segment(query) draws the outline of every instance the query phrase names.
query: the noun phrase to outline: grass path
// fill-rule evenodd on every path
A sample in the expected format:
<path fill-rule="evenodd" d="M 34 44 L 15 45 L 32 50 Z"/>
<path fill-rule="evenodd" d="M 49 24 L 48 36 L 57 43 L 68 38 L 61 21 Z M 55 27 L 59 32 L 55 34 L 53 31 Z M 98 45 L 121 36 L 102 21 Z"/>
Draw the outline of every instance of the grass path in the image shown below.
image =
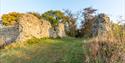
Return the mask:
<path fill-rule="evenodd" d="M 18 43 L 15 43 L 11 45 L 6 47 L 5 49 L 1 50 L 0 51 L 0 63 L 83 63 L 83 54 L 82 43 L 82 39 L 69 38 L 65 38 L 63 39 L 33 39 L 26 42 L 28 43 L 23 43 L 23 45 Z"/>

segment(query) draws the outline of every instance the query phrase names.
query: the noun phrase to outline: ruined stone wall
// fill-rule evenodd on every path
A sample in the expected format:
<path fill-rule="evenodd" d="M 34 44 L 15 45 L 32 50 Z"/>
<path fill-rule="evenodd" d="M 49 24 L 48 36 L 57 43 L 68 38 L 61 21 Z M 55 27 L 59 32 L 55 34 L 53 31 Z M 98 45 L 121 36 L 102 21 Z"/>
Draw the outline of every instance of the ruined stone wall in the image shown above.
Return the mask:
<path fill-rule="evenodd" d="M 51 24 L 47 21 L 38 19 L 38 18 L 30 14 L 24 14 L 24 15 L 20 17 L 19 22 L 19 30 L 21 31 L 19 36 L 18 37 L 17 41 L 24 41 L 31 38 L 32 37 L 40 38 L 45 37 L 49 37 L 49 29 L 51 28 Z"/>
<path fill-rule="evenodd" d="M 38 38 L 49 37 L 47 38 L 52 37 L 54 38 L 59 37 L 63 37 L 67 36 L 65 34 L 64 24 L 62 24 L 60 23 L 57 27 L 56 31 L 54 30 L 49 21 L 43 20 L 44 19 L 39 19 L 33 15 L 31 14 L 23 14 L 19 19 L 18 23 L 17 23 L 13 26 L 7 26 L 0 28 L 0 45 L 3 44 L 8 43 L 8 44 L 14 41 L 24 41 L 28 39 L 32 39 L 30 38 L 34 37 Z"/>
<path fill-rule="evenodd" d="M 0 28 L 0 45 L 7 44 L 8 44 L 16 40 L 18 35 L 19 35 L 19 29 L 15 26 L 10 26 L 8 27 L 4 27 Z"/>
<path fill-rule="evenodd" d="M 49 33 L 50 37 L 54 38 L 59 37 L 61 38 L 66 37 L 65 28 L 65 27 L 63 23 L 59 23 L 55 28 L 51 27 L 53 28 L 50 28 Z"/>
<path fill-rule="evenodd" d="M 103 14 L 99 14 L 96 18 L 95 16 L 96 19 L 92 25 L 92 29 L 91 30 L 92 36 L 101 35 L 104 33 L 109 32 L 111 32 L 110 21 L 110 19 L 107 15 Z"/>
<path fill-rule="evenodd" d="M 103 34 L 107 32 L 111 32 L 111 28 L 110 24 L 111 26 L 110 22 L 110 18 L 106 15 L 102 13 L 94 17 L 92 18 L 94 19 L 86 20 L 86 21 L 84 25 L 84 27 L 82 31 L 83 31 L 85 37 L 95 37 L 95 36 Z"/>
<path fill-rule="evenodd" d="M 61 38 L 66 36 L 65 29 L 65 28 L 64 24 L 60 23 L 58 26 L 58 36 L 61 37 Z"/>

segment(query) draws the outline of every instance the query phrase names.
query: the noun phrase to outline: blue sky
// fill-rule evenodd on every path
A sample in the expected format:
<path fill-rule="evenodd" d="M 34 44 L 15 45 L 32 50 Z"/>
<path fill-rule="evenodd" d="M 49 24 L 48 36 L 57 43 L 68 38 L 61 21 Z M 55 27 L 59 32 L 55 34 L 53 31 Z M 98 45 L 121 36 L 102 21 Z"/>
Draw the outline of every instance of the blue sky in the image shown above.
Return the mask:
<path fill-rule="evenodd" d="M 125 19 L 125 0 L 0 0 L 0 13 L 1 15 L 6 13 L 14 11 L 21 12 L 35 11 L 36 12 L 42 13 L 46 11 L 51 9 L 55 10 L 70 9 L 75 12 L 76 11 L 77 11 L 86 7 L 92 6 L 94 8 L 98 9 L 98 13 L 103 12 L 107 14 L 111 17 L 116 20 L 119 16 L 123 16 Z"/>

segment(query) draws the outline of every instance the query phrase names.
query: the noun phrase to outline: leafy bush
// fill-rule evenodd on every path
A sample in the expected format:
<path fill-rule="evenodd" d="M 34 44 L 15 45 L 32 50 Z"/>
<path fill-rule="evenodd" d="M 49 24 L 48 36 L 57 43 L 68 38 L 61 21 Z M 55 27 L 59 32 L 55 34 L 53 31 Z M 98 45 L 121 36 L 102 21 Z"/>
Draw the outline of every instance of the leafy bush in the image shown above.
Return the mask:
<path fill-rule="evenodd" d="M 53 25 L 51 26 L 56 26 L 59 22 L 59 21 L 63 20 L 64 14 L 63 12 L 56 10 L 57 11 L 51 10 L 49 11 L 48 11 L 42 14 L 42 18 L 44 18 L 46 20 L 51 21 L 49 22 Z"/>
<path fill-rule="evenodd" d="M 18 18 L 22 15 L 20 13 L 14 12 L 10 12 L 12 13 L 4 14 L 2 16 L 2 21 L 3 25 L 5 25 L 6 26 L 15 24 L 18 20 Z"/>

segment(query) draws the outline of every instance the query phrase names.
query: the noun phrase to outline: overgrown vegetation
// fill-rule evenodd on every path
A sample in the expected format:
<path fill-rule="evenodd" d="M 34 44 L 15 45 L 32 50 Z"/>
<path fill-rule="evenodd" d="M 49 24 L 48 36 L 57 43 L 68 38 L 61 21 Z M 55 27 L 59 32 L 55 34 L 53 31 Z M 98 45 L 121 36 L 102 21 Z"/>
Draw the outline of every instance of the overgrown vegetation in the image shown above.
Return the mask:
<path fill-rule="evenodd" d="M 54 26 L 58 25 L 58 23 L 63 21 L 64 13 L 58 10 L 54 11 L 55 10 L 51 10 L 49 11 L 48 11 L 42 14 L 42 17 L 47 20 L 51 22 L 49 23 L 53 24 L 51 25 Z"/>
<path fill-rule="evenodd" d="M 115 24 L 113 24 L 112 29 L 112 31 L 111 32 L 107 32 L 101 35 L 99 35 L 96 37 L 89 39 L 88 43 L 86 43 L 86 47 L 85 45 L 84 50 L 86 50 L 86 52 L 84 52 L 84 57 L 85 61 L 83 62 L 88 63 L 124 63 L 125 61 L 125 33 L 124 35 L 125 30 L 124 26 L 119 25 Z"/>
<path fill-rule="evenodd" d="M 16 12 L 9 12 L 11 13 L 5 14 L 2 16 L 2 21 L 3 25 L 7 26 L 11 25 L 15 25 L 13 24 L 17 23 L 18 20 L 21 15 L 20 13 Z"/>
<path fill-rule="evenodd" d="M 68 36 L 73 37 L 71 38 L 68 37 L 59 39 L 60 38 L 52 39 L 47 38 L 41 39 L 33 38 L 25 42 L 17 42 L 5 47 L 5 49 L 1 49 L 0 52 L 0 62 L 9 63 L 51 63 L 125 63 L 125 25 L 116 24 L 111 22 L 110 21 L 109 17 L 102 17 L 105 18 L 101 21 L 107 21 L 104 19 L 108 19 L 108 22 L 104 22 L 100 24 L 101 23 L 96 20 L 102 16 L 106 14 L 93 15 L 95 12 L 97 10 L 90 7 L 88 7 L 81 11 L 80 14 L 82 14 L 81 26 L 79 29 L 77 28 L 78 24 L 76 24 L 76 23 L 79 18 L 79 17 L 76 18 L 73 13 L 69 10 L 65 10 L 65 12 L 64 12 L 57 10 L 50 10 L 42 14 L 40 14 L 36 12 L 28 12 L 28 13 L 33 15 L 40 19 L 44 19 L 49 21 L 54 28 L 60 23 L 66 24 L 65 25 L 65 32 L 66 32 Z M 17 22 L 20 15 L 19 13 L 13 12 L 12 13 L 6 14 L 2 16 L 2 20 L 4 25 L 9 26 L 7 25 L 12 25 Z M 96 34 L 94 35 L 92 35 L 92 29 L 94 22 L 98 22 L 96 24 L 94 30 L 96 30 Z M 104 28 L 102 26 L 109 26 L 110 32 L 109 30 L 100 30 L 105 32 L 101 33 L 99 29 L 99 27 L 102 29 Z M 82 37 L 80 38 L 74 38 L 76 37 Z M 103 24 L 105 23 L 109 25 L 107 25 Z M 97 25 L 99 25 L 101 26 L 97 26 L 96 26 Z"/>

